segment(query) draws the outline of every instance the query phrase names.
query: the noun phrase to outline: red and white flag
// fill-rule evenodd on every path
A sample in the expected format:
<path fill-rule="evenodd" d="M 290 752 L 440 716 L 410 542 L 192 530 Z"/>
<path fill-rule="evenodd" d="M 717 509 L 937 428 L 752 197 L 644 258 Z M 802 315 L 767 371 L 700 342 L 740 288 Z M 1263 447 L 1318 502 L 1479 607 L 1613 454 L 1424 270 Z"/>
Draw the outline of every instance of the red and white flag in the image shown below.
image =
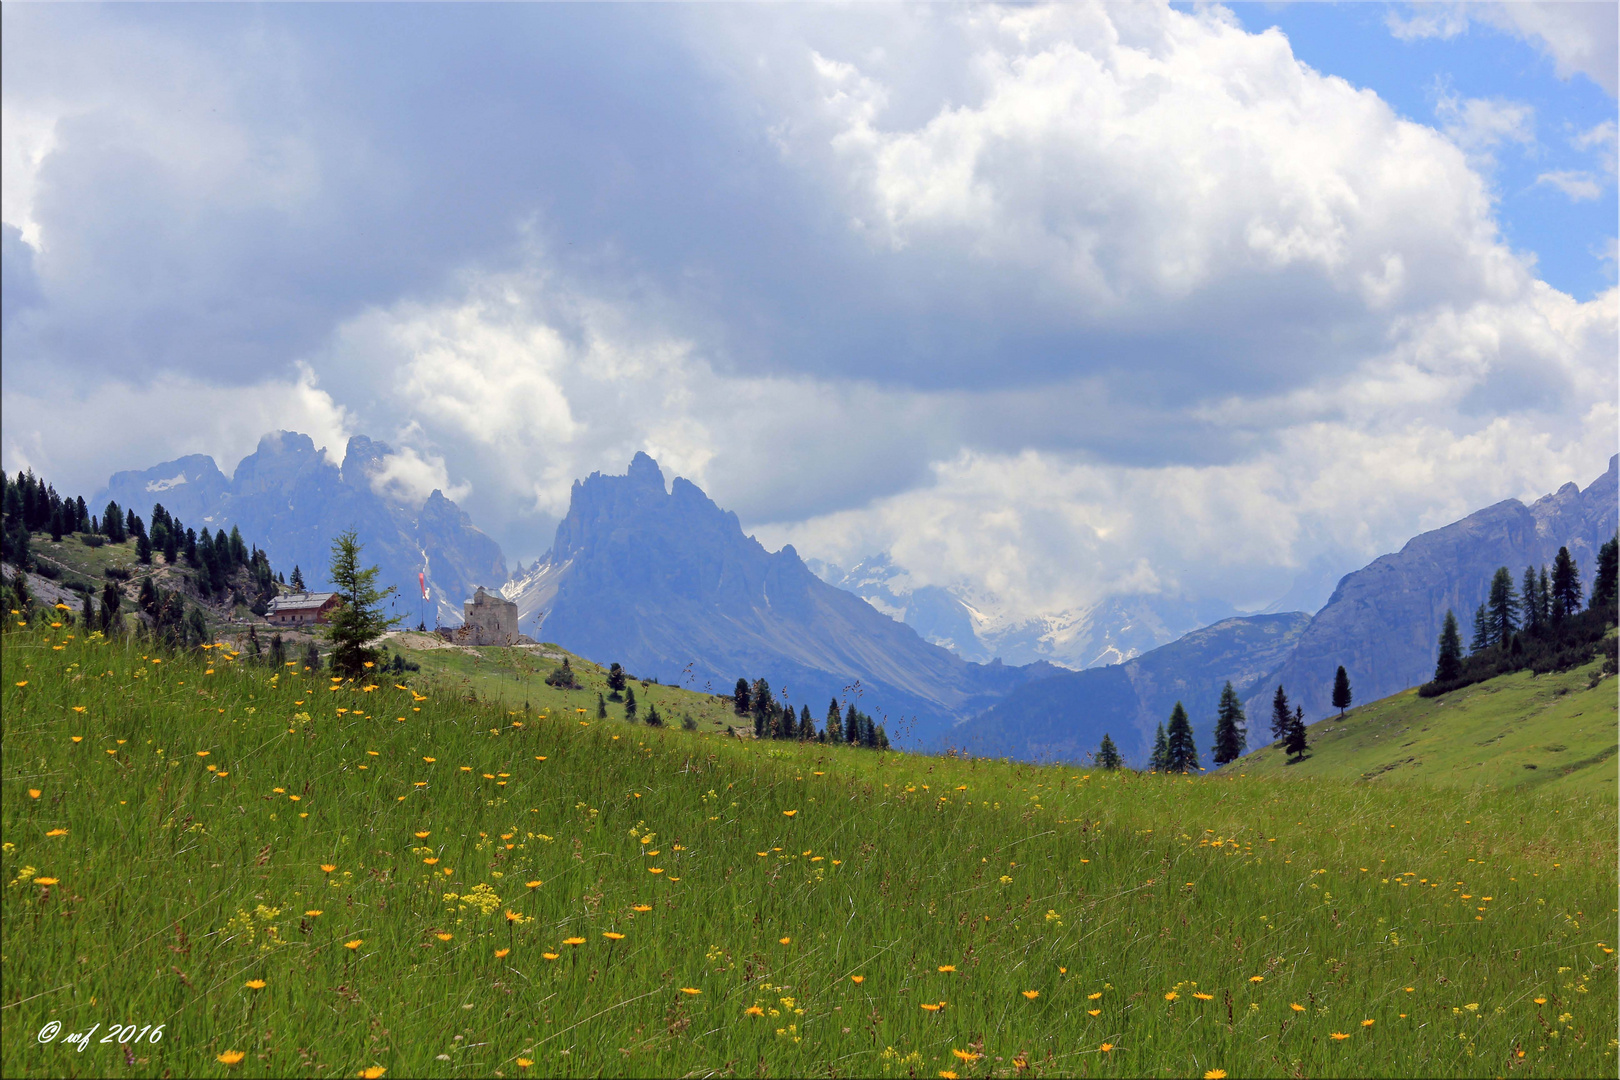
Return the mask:
<path fill-rule="evenodd" d="M 425 582 L 425 572 L 419 572 L 419 582 L 423 600 L 427 599 L 429 595 Z"/>

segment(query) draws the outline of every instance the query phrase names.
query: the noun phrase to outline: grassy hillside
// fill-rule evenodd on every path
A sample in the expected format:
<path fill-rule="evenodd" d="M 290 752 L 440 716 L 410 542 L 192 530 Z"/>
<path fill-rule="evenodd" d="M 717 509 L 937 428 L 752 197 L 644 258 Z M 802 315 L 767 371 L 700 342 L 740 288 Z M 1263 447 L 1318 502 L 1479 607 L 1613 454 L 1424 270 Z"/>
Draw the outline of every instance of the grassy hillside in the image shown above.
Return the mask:
<path fill-rule="evenodd" d="M 1598 661 L 1572 671 L 1536 676 L 1524 670 L 1426 700 L 1411 689 L 1308 726 L 1309 756 L 1290 765 L 1281 750 L 1269 745 L 1246 756 L 1230 768 L 1251 778 L 1284 775 L 1304 779 L 1356 779 L 1379 783 L 1417 782 L 1448 787 L 1490 786 L 1520 788 L 1565 787 L 1616 800 L 1616 752 L 1620 737 L 1615 678 L 1609 677 L 1591 685 Z M 1263 719 L 1251 718 L 1250 731 L 1262 730 Z"/>
<path fill-rule="evenodd" d="M 1330 1076 L 1611 1075 L 1616 1071 L 1616 803 L 1612 791 L 1484 792 L 1257 776 L 1219 783 L 752 741 L 594 720 L 474 700 L 428 672 L 355 684 L 289 666 L 276 673 L 217 648 L 181 657 L 11 616 L 1 645 L 0 1068 L 7 1075 L 329 1075 Z"/>
<path fill-rule="evenodd" d="M 417 678 L 454 694 L 470 694 L 503 707 L 549 712 L 558 716 L 576 716 L 582 708 L 587 719 L 596 719 L 598 698 L 609 695 L 606 668 L 551 644 L 530 648 L 441 646 L 435 635 L 412 632 L 390 635 L 385 645 L 422 668 Z M 632 680 L 640 720 L 653 705 L 669 726 L 680 726 L 683 717 L 690 716 L 702 731 L 723 732 L 729 726 L 752 733 L 752 719 L 737 717 L 726 700 L 687 688 Z M 579 689 L 565 690 L 546 685 L 545 677 L 557 669 L 566 655 Z M 610 719 L 624 720 L 624 702 L 604 701 Z"/>

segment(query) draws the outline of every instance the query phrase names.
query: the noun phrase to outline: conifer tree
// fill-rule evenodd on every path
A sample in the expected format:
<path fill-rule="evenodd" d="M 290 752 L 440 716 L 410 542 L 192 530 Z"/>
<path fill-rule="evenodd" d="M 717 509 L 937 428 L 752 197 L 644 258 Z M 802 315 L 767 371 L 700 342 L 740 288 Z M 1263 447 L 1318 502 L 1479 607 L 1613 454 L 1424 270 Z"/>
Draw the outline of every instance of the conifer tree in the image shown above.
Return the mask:
<path fill-rule="evenodd" d="M 610 691 L 609 700 L 617 701 L 622 700 L 622 695 L 627 685 L 627 676 L 621 665 L 617 662 L 612 662 L 607 673 L 607 685 Z"/>
<path fill-rule="evenodd" d="M 638 710 L 638 704 L 632 687 L 626 689 L 625 694 L 624 712 L 626 720 L 631 721 L 635 721 Z"/>
<path fill-rule="evenodd" d="M 1222 766 L 1241 757 L 1246 748 L 1245 715 L 1241 702 L 1231 682 L 1227 681 L 1223 689 L 1217 712 L 1217 720 L 1214 734 L 1213 759 L 1217 766 Z"/>
<path fill-rule="evenodd" d="M 262 648 L 256 630 L 256 626 L 250 624 L 248 635 L 248 650 L 253 657 L 258 658 L 262 655 Z"/>
<path fill-rule="evenodd" d="M 1341 665 L 1337 667 L 1332 693 L 1332 705 L 1340 710 L 1340 716 L 1342 720 L 1344 712 L 1352 703 L 1352 693 L 1346 669 Z"/>
<path fill-rule="evenodd" d="M 350 678 L 360 677 L 380 654 L 371 644 L 400 621 L 383 613 L 382 602 L 396 591 L 395 586 L 376 589 L 377 566 L 362 567 L 360 556 L 364 546 L 358 542 L 355 530 L 349 528 L 333 540 L 329 575 L 342 602 L 331 615 L 324 632 L 331 643 L 331 666 L 335 673 Z M 227 548 L 228 543 L 216 535 L 215 548 Z"/>
<path fill-rule="evenodd" d="M 1521 580 L 1521 607 L 1523 618 L 1523 627 L 1526 632 L 1533 635 L 1539 633 L 1543 628 L 1540 616 L 1541 608 L 1538 579 L 1535 567 L 1527 565 Z"/>
<path fill-rule="evenodd" d="M 1519 602 L 1510 571 L 1505 566 L 1499 568 L 1493 576 L 1487 603 L 1487 613 L 1491 629 L 1492 640 L 1496 644 L 1506 647 L 1518 624 L 1517 617 Z M 1554 601 L 1556 606 L 1557 589 L 1555 576 Z M 1558 617 L 1555 609 L 1555 622 Z"/>
<path fill-rule="evenodd" d="M 881 751 L 886 751 L 890 749 L 891 744 L 884 728 L 882 725 L 878 725 L 873 732 L 873 747 Z"/>
<path fill-rule="evenodd" d="M 1484 603 L 1476 609 L 1474 620 L 1473 635 L 1470 644 L 1470 654 L 1477 654 L 1489 648 L 1493 643 L 1491 627 Z"/>
<path fill-rule="evenodd" d="M 1167 742 L 1166 771 L 1178 773 L 1197 771 L 1199 767 L 1192 729 L 1186 711 L 1179 700 L 1173 709 L 1166 732 Z"/>
<path fill-rule="evenodd" d="M 1551 578 L 1551 622 L 1556 626 L 1561 624 L 1566 618 L 1580 612 L 1582 589 L 1576 564 L 1566 547 L 1560 547 L 1554 562 Z"/>
<path fill-rule="evenodd" d="M 1270 728 L 1273 740 L 1279 742 L 1285 741 L 1291 729 L 1291 712 L 1287 696 L 1283 687 L 1279 685 L 1274 696 Z"/>
<path fill-rule="evenodd" d="M 311 672 L 320 671 L 322 662 L 321 656 L 313 639 L 307 644 L 303 660 L 303 667 Z"/>
<path fill-rule="evenodd" d="M 1303 707 L 1296 707 L 1285 740 L 1285 751 L 1289 757 L 1302 758 L 1308 749 L 1306 726 L 1303 717 Z"/>
<path fill-rule="evenodd" d="M 1620 533 L 1601 545 L 1598 557 L 1598 563 L 1590 598 L 1590 609 L 1605 611 L 1607 620 L 1614 621 L 1617 601 L 1617 573 L 1620 569 Z"/>
<path fill-rule="evenodd" d="M 739 716 L 747 715 L 750 711 L 750 698 L 747 680 L 739 676 L 733 694 L 733 706 L 735 714 Z"/>
<path fill-rule="evenodd" d="M 851 746 L 867 746 L 860 721 L 861 715 L 856 708 L 853 702 L 848 705 L 844 721 L 845 738 Z"/>
<path fill-rule="evenodd" d="M 752 711 L 755 739 L 763 739 L 769 734 L 768 723 L 768 716 L 766 710 L 755 707 Z"/>
<path fill-rule="evenodd" d="M 114 630 L 120 626 L 119 611 L 123 596 L 112 581 L 104 584 L 101 601 L 101 628 L 104 634 L 110 635 Z"/>
<path fill-rule="evenodd" d="M 608 715 L 606 704 L 603 694 L 599 692 L 598 697 L 596 713 L 596 718 L 599 720 L 606 719 Z"/>
<path fill-rule="evenodd" d="M 286 665 L 286 653 L 285 644 L 281 636 L 278 632 L 273 634 L 271 639 L 269 660 L 271 664 L 278 670 Z"/>
<path fill-rule="evenodd" d="M 115 544 L 122 543 L 127 539 L 123 511 L 115 501 L 109 501 L 102 515 L 102 527 L 108 541 Z"/>
<path fill-rule="evenodd" d="M 750 688 L 750 707 L 756 719 L 756 730 L 763 732 L 763 737 L 773 737 L 773 709 L 774 701 L 771 689 L 767 680 L 762 677 L 754 680 Z"/>
<path fill-rule="evenodd" d="M 644 721 L 646 725 L 654 727 L 663 727 L 663 719 L 658 713 L 655 704 L 650 704 Z"/>
<path fill-rule="evenodd" d="M 82 607 L 81 620 L 86 636 L 96 628 L 94 606 L 91 591 L 87 589 L 82 595 Z"/>
<path fill-rule="evenodd" d="M 1462 657 L 1462 649 L 1457 621 L 1453 612 L 1448 609 L 1438 644 L 1438 655 L 1433 679 L 1434 683 L 1449 683 L 1460 676 Z"/>
<path fill-rule="evenodd" d="M 136 542 L 136 557 L 138 562 L 144 565 L 150 565 L 152 561 L 153 548 L 149 537 L 143 533 L 138 536 Z"/>
<path fill-rule="evenodd" d="M 1122 759 L 1114 742 L 1106 731 L 1095 755 L 1095 760 L 1097 767 L 1109 771 L 1117 770 L 1122 765 Z"/>
<path fill-rule="evenodd" d="M 1160 722 L 1158 726 L 1149 762 L 1149 769 L 1153 772 L 1163 772 L 1168 769 L 1169 759 L 1169 750 L 1167 737 L 1164 724 Z"/>
<path fill-rule="evenodd" d="M 835 745 L 844 742 L 844 735 L 840 710 L 836 699 L 831 699 L 824 725 L 824 732 L 827 743 Z"/>
<path fill-rule="evenodd" d="M 302 593 L 306 591 L 304 580 L 299 566 L 295 564 L 289 583 L 291 589 L 295 592 Z M 190 553 L 190 549 L 191 545 L 188 544 L 188 556 Z M 188 540 L 190 534 L 188 529 Z M 206 531 L 204 537 L 206 540 Z"/>
<path fill-rule="evenodd" d="M 798 725 L 797 738 L 801 741 L 810 741 L 816 739 L 816 729 L 807 704 L 801 706 Z"/>

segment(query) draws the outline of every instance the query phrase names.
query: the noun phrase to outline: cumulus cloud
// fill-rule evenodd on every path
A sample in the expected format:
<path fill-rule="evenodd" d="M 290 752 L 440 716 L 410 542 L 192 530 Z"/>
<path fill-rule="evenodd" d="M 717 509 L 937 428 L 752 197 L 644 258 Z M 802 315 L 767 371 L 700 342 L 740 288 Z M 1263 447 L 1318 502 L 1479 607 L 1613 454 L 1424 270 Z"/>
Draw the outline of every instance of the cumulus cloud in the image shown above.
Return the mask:
<path fill-rule="evenodd" d="M 1377 95 L 1303 65 L 1281 33 L 1246 34 L 1222 9 L 1069 4 L 1055 8 L 738 9 L 488 8 L 265 9 L 5 8 L 5 460 L 89 491 L 109 472 L 195 451 L 215 454 L 227 471 L 270 428 L 305 430 L 330 448 L 361 431 L 397 446 L 371 482 L 406 502 L 443 488 L 522 560 L 542 552 L 575 479 L 646 449 L 775 542 L 840 561 L 888 549 L 924 583 L 957 584 L 1035 611 L 1123 591 L 1191 591 L 1262 604 L 1319 551 L 1377 552 L 1506 493 L 1529 495 L 1599 469 L 1615 439 L 1614 292 L 1583 304 L 1546 287 L 1500 237 L 1487 156 L 1535 142 L 1535 113 L 1509 99 L 1445 99 L 1437 127 L 1402 119 Z M 1572 137 L 1613 161 L 1613 123 Z"/>
<path fill-rule="evenodd" d="M 1535 183 L 1548 185 L 1556 188 L 1575 202 L 1598 199 L 1602 192 L 1602 186 L 1596 176 L 1589 172 L 1578 170 L 1556 170 L 1543 173 L 1537 176 Z"/>

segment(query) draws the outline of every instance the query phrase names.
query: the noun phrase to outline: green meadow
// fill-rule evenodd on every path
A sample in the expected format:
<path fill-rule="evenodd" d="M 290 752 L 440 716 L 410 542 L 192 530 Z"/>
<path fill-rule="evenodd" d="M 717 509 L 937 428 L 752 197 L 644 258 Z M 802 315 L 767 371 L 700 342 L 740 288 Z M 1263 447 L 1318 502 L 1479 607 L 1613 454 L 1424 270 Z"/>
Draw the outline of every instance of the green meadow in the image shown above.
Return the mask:
<path fill-rule="evenodd" d="M 1265 746 L 1242 758 L 1237 770 L 1251 777 L 1291 775 L 1301 779 L 1360 778 L 1375 783 L 1417 783 L 1447 787 L 1554 788 L 1588 792 L 1616 803 L 1616 750 L 1620 744 L 1614 679 L 1597 680 L 1600 660 L 1574 670 L 1537 676 L 1525 670 L 1427 699 L 1412 689 L 1308 726 L 1309 755 L 1292 763 L 1277 746 Z"/>
<path fill-rule="evenodd" d="M 736 739 L 710 724 L 696 732 L 595 719 L 595 691 L 548 699 L 500 663 L 411 652 L 423 671 L 346 683 L 295 665 L 273 670 L 219 648 L 183 655 L 12 615 L 2 641 L 0 1067 L 7 1076 L 648 1076 L 1613 1076 L 1616 1071 L 1616 802 L 1613 787 L 1362 783 L 1287 770 L 1236 777 L 1167 778 Z"/>

